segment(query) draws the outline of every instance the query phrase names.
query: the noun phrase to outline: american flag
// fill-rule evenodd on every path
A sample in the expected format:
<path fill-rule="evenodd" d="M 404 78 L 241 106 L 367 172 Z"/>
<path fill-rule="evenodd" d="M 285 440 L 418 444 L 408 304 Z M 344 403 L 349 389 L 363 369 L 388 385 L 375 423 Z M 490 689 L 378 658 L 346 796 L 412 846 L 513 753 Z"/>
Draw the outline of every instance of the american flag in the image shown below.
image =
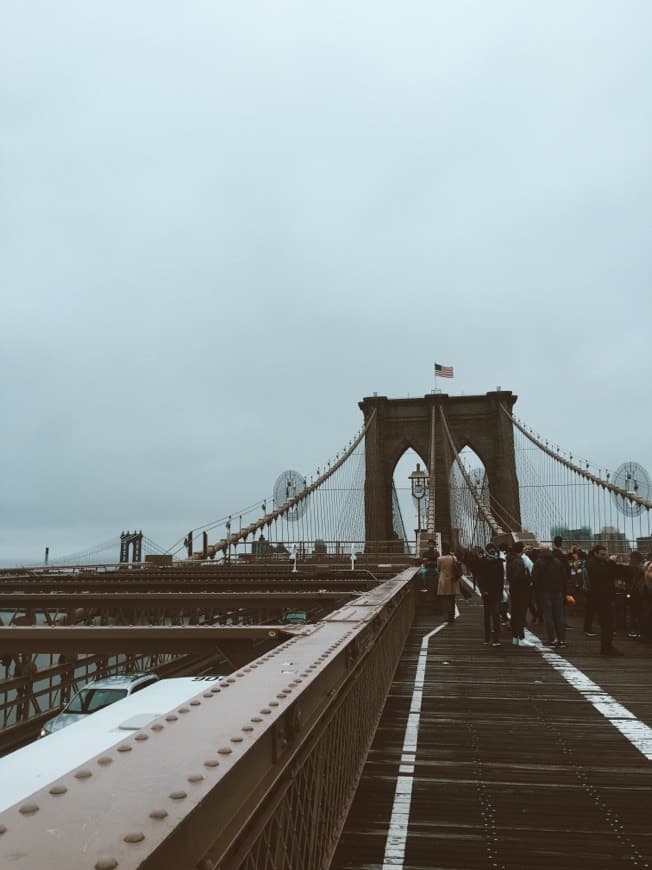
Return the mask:
<path fill-rule="evenodd" d="M 434 371 L 435 377 L 454 378 L 454 370 L 452 366 L 445 366 L 438 364 L 434 364 Z"/>

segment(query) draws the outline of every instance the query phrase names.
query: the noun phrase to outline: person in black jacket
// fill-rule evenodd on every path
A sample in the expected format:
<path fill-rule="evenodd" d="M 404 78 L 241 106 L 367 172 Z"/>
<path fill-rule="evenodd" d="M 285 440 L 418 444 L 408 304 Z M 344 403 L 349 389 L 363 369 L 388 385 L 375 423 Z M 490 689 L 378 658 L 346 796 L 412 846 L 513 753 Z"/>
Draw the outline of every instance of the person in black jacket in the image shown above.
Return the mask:
<path fill-rule="evenodd" d="M 611 656 L 623 656 L 622 652 L 613 646 L 614 624 L 614 605 L 616 596 L 615 581 L 622 573 L 622 569 L 613 561 L 609 557 L 607 549 L 604 545 L 597 545 L 589 555 L 587 563 L 587 571 L 591 589 L 594 596 L 598 611 L 600 626 L 600 651 L 602 655 Z"/>
<path fill-rule="evenodd" d="M 484 553 L 475 564 L 475 575 L 482 595 L 485 644 L 490 644 L 494 647 L 499 647 L 500 621 L 499 607 L 502 600 L 504 579 L 503 563 L 497 548 L 493 543 L 488 543 Z"/>
<path fill-rule="evenodd" d="M 544 618 L 547 637 L 546 646 L 566 647 L 566 642 L 565 638 L 566 626 L 564 611 L 564 601 L 567 590 L 569 575 L 569 565 L 567 559 L 560 549 L 551 550 L 547 547 L 543 547 L 534 565 L 533 572 L 533 581 L 540 586 L 543 592 Z"/>
<path fill-rule="evenodd" d="M 507 559 L 507 576 L 510 592 L 510 604 L 512 640 L 512 645 L 529 647 L 533 645 L 525 639 L 524 631 L 526 620 L 526 613 L 530 597 L 530 590 L 531 586 L 530 575 L 523 558 L 524 543 L 518 540 L 514 545 Z"/>

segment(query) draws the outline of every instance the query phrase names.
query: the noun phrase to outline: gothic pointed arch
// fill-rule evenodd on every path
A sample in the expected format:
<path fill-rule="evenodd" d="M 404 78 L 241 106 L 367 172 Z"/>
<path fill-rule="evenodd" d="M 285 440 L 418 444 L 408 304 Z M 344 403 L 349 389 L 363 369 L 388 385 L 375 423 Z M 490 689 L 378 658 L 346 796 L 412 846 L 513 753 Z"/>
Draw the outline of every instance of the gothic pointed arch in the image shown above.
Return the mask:
<path fill-rule="evenodd" d="M 433 487 L 436 529 L 449 538 L 452 534 L 449 474 L 454 455 L 441 420 L 443 412 L 456 450 L 468 444 L 484 464 L 491 487 L 491 496 L 511 518 L 512 531 L 520 529 L 520 507 L 512 425 L 503 408 L 510 413 L 517 398 L 509 391 L 498 390 L 482 395 L 458 396 L 436 393 L 413 399 L 389 399 L 384 396 L 366 397 L 359 405 L 369 426 L 365 439 L 365 534 L 368 542 L 387 540 L 391 537 L 392 523 L 391 495 L 393 471 L 400 457 L 409 446 L 424 459 L 424 465 L 430 467 L 434 463 Z"/>
<path fill-rule="evenodd" d="M 428 499 L 427 489 L 420 500 L 413 499 L 410 475 L 418 468 L 429 474 L 428 465 L 424 458 L 406 439 L 405 448 L 400 454 L 393 466 L 392 472 L 393 486 L 403 522 L 407 540 L 414 540 L 417 529 L 425 527 Z"/>
<path fill-rule="evenodd" d="M 403 442 L 398 444 L 395 451 L 395 455 L 392 467 L 392 473 L 394 473 L 396 468 L 405 455 L 411 451 L 418 457 L 418 460 L 427 471 L 428 464 L 427 453 L 421 449 L 419 449 L 410 439 L 406 438 Z M 392 462 L 392 458 L 391 455 L 389 461 Z"/>

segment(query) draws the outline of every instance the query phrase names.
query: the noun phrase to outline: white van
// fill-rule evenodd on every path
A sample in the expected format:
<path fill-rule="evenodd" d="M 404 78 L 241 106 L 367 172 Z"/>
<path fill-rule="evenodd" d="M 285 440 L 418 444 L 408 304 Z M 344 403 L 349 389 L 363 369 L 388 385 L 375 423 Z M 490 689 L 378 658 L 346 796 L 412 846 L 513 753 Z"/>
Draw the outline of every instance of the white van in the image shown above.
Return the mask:
<path fill-rule="evenodd" d="M 190 700 L 227 677 L 221 676 L 200 676 L 162 679 L 105 707 L 92 715 L 82 716 L 74 723 L 11 753 L 0 759 L 0 813 L 120 742 L 134 732 Z"/>
<path fill-rule="evenodd" d="M 155 674 L 147 673 L 122 673 L 89 682 L 77 693 L 57 716 L 45 722 L 39 735 L 43 737 L 70 725 L 82 718 L 98 711 L 134 693 L 144 689 L 156 683 L 160 678 Z"/>

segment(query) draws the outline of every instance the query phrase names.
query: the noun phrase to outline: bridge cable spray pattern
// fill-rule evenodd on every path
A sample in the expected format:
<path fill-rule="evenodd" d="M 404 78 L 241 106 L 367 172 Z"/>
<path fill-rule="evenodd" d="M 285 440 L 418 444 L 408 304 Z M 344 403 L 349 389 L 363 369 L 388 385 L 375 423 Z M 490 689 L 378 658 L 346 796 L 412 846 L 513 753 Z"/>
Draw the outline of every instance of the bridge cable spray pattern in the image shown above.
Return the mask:
<path fill-rule="evenodd" d="M 312 483 L 308 484 L 303 478 L 304 488 L 292 495 L 283 503 L 257 521 L 227 536 L 208 548 L 208 555 L 213 557 L 220 552 L 225 553 L 230 546 L 234 546 L 245 541 L 250 536 L 263 531 L 273 523 L 281 519 L 291 520 L 300 518 L 305 510 L 304 504 L 308 498 L 319 490 L 345 463 L 353 454 L 364 438 L 375 417 L 375 409 L 366 424 L 351 444 L 335 462 Z M 325 504 L 322 509 L 321 521 L 332 522 L 336 520 L 333 504 Z M 292 478 L 292 490 L 296 486 L 296 481 Z M 279 480 L 284 479 L 283 474 Z"/>
<path fill-rule="evenodd" d="M 529 528 L 538 529 L 542 540 L 553 534 L 561 533 L 579 544 L 586 543 L 588 549 L 600 539 L 617 551 L 626 553 L 636 538 L 636 547 L 645 548 L 651 533 L 650 519 L 649 478 L 644 469 L 634 462 L 623 463 L 613 476 L 599 468 L 597 474 L 590 471 L 591 465 L 588 461 L 573 459 L 573 454 L 564 455 L 559 446 L 554 446 L 513 416 L 501 402 L 500 408 L 513 425 L 516 432 L 524 435 L 523 444 L 517 451 L 519 484 L 523 516 Z M 546 456 L 548 461 L 546 466 L 540 459 Z M 533 444 L 537 450 L 524 446 Z"/>
<path fill-rule="evenodd" d="M 453 452 L 455 461 L 462 476 L 475 502 L 479 513 L 495 534 L 504 534 L 504 530 L 494 517 L 491 511 L 482 498 L 464 465 L 461 460 L 460 455 L 453 441 L 443 409 L 440 406 L 440 416 L 444 430 L 451 448 Z"/>
<path fill-rule="evenodd" d="M 465 545 L 482 544 L 493 535 L 525 527 L 535 530 L 541 540 L 547 540 L 555 531 L 587 531 L 592 516 L 595 531 L 601 526 L 610 534 L 622 534 L 623 521 L 630 541 L 636 538 L 635 519 L 642 539 L 645 531 L 641 515 L 649 514 L 651 506 L 649 477 L 643 468 L 634 462 L 623 463 L 612 476 L 592 473 L 588 464 L 564 455 L 513 416 L 503 403 L 499 403 L 500 410 L 512 424 L 514 432 L 536 448 L 520 446 L 515 440 L 522 517 L 517 517 L 500 502 L 492 492 L 484 469 L 468 469 L 464 464 L 465 453 L 456 449 L 443 408 L 439 405 L 442 427 L 455 460 L 451 469 L 450 504 L 451 515 Z M 230 517 L 196 528 L 194 533 L 227 524 L 226 534 L 215 544 L 203 549 L 209 559 L 224 553 L 273 527 L 276 541 L 289 543 L 323 538 L 337 540 L 364 540 L 364 525 L 361 495 L 364 487 L 364 460 L 360 462 L 352 481 L 334 477 L 354 454 L 367 434 L 376 414 L 375 408 L 365 426 L 336 459 L 313 483 L 296 472 L 284 472 L 277 481 L 272 512 L 266 509 L 271 500 L 259 501 Z M 57 560 L 59 564 L 70 563 L 80 564 L 115 546 L 112 539 L 93 549 Z M 400 540 L 407 537 L 394 484 L 392 480 L 392 514 L 394 532 Z M 430 475 L 426 523 L 429 536 L 435 532 L 435 475 Z M 435 410 L 433 405 L 431 426 L 430 467 L 434 468 Z M 143 536 L 144 552 L 159 553 L 166 551 Z M 246 515 L 259 511 L 262 506 L 263 516 L 257 513 L 257 522 L 247 524 Z M 553 461 L 541 472 L 544 456 Z M 604 491 L 610 494 L 609 501 L 601 496 Z M 174 555 L 178 550 L 170 548 L 166 552 Z M 580 536 L 573 534 L 568 536 L 574 540 Z"/>
<path fill-rule="evenodd" d="M 540 540 L 548 540 L 557 530 L 568 531 L 575 525 L 584 527 L 590 514 L 591 490 L 599 488 L 612 492 L 616 504 L 635 504 L 634 510 L 619 510 L 626 516 L 636 515 L 652 506 L 642 495 L 646 488 L 640 487 L 638 494 L 591 472 L 563 456 L 536 438 L 500 403 L 499 408 L 511 422 L 516 433 L 522 433 L 544 455 L 554 460 L 553 465 L 586 482 L 585 492 L 576 482 L 565 480 L 557 473 L 544 480 L 533 480 L 525 448 L 516 451 L 520 465 L 518 474 L 522 516 L 517 516 L 491 493 L 486 473 L 479 469 L 469 472 L 453 440 L 444 409 L 439 405 L 442 427 L 455 460 L 451 469 L 450 508 L 462 542 L 466 545 L 481 544 L 493 536 L 525 528 L 533 529 Z M 361 493 L 364 486 L 364 462 L 360 463 L 355 481 L 347 485 L 332 480 L 334 475 L 354 453 L 367 434 L 376 414 L 374 408 L 364 428 L 340 457 L 312 482 L 296 472 L 284 472 L 277 481 L 274 510 L 268 512 L 264 501 L 262 518 L 250 524 L 235 531 L 227 523 L 227 534 L 207 551 L 210 559 L 219 553 L 225 554 L 257 533 L 273 527 L 271 539 L 281 544 L 327 538 L 335 540 L 363 540 L 361 504 L 352 504 L 353 491 Z M 405 541 L 406 533 L 392 480 L 392 515 L 395 536 Z M 435 478 L 431 475 L 426 520 L 429 535 L 434 531 Z M 603 516 L 603 525 L 609 534 L 617 533 L 611 517 Z M 431 442 L 430 466 L 434 467 L 434 446 Z M 434 440 L 434 406 L 430 440 Z M 336 494 L 347 490 L 348 500 Z M 356 535 L 350 532 L 354 526 L 361 529 Z M 642 470 L 637 477 L 643 480 Z"/>

